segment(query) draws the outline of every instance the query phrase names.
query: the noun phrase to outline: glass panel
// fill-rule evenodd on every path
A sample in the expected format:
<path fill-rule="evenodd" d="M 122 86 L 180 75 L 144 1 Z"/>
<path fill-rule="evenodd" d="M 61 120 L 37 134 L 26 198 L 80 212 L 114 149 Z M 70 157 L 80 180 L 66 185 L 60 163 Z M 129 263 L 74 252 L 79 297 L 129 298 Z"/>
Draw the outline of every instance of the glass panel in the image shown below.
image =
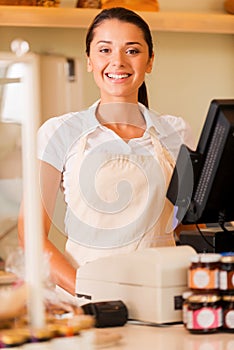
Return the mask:
<path fill-rule="evenodd" d="M 14 54 L 0 53 L 0 258 L 5 260 L 10 252 L 16 248 L 18 244 L 17 239 L 17 221 L 20 203 L 22 196 L 22 162 L 21 139 L 21 124 L 26 113 L 27 103 L 25 75 L 27 75 L 27 64 L 22 59 L 22 63 Z"/>
<path fill-rule="evenodd" d="M 26 87 L 23 82 L 25 77 L 27 73 L 27 65 L 23 62 L 5 62 L 0 60 L 0 77 L 1 75 L 0 84 L 0 117 L 1 121 L 7 121 L 22 122 L 25 114 L 27 106 L 25 94 L 26 92 Z"/>

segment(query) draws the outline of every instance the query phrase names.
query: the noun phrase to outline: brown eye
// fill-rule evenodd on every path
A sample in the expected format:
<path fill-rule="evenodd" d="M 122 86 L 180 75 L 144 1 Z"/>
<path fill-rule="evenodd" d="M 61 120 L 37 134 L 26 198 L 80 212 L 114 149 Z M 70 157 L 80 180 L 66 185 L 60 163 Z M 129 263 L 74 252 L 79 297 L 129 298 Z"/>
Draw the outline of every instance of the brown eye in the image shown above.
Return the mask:
<path fill-rule="evenodd" d="M 134 55 L 138 53 L 140 52 L 136 49 L 129 49 L 125 52 L 129 55 Z"/>
<path fill-rule="evenodd" d="M 111 51 L 107 48 L 103 48 L 98 51 L 102 53 L 107 53 Z"/>

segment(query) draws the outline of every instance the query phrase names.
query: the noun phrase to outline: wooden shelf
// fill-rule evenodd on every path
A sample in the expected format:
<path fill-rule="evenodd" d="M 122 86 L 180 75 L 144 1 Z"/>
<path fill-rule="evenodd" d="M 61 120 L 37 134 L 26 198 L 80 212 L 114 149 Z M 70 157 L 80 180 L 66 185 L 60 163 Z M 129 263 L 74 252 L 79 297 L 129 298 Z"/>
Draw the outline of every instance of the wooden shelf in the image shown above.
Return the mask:
<path fill-rule="evenodd" d="M 13 83 L 17 83 L 21 82 L 21 79 L 19 78 L 0 78 L 0 85 L 3 85 Z"/>
<path fill-rule="evenodd" d="M 68 28 L 87 28 L 96 14 L 100 11 L 99 10 L 93 9 L 61 8 L 49 8 L 26 6 L 0 6 L 0 26 L 34 27 Z M 220 12 L 187 13 L 181 12 L 140 12 L 140 14 L 147 22 L 153 31 L 185 32 L 204 33 L 234 34 L 234 15 Z"/>

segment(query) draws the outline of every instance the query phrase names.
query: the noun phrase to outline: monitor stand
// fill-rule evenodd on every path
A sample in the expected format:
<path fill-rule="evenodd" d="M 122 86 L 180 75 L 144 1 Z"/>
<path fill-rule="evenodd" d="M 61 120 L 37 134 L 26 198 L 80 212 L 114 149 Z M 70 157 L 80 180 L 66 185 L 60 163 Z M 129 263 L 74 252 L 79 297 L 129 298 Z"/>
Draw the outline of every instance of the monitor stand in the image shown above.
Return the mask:
<path fill-rule="evenodd" d="M 180 235 L 179 244 L 182 245 L 189 245 L 193 247 L 198 253 L 217 253 L 230 252 L 234 252 L 234 227 L 228 229 L 228 231 L 221 231 L 220 227 L 214 227 L 201 230 L 202 234 L 198 231 L 181 231 Z"/>

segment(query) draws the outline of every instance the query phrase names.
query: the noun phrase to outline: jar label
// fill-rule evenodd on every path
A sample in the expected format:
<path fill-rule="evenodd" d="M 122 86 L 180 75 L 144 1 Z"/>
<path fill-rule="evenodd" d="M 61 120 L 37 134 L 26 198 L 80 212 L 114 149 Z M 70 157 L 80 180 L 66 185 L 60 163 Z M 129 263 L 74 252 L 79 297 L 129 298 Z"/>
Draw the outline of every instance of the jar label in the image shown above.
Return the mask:
<path fill-rule="evenodd" d="M 188 309 L 187 305 L 183 305 L 182 313 L 183 319 L 183 323 L 186 324 L 187 322 L 187 315 Z"/>
<path fill-rule="evenodd" d="M 210 270 L 206 268 L 198 268 L 196 269 L 190 270 L 189 277 L 189 287 L 193 289 L 217 289 L 219 286 L 219 271 L 218 269 Z"/>
<path fill-rule="evenodd" d="M 227 290 L 228 288 L 228 282 L 227 275 L 227 271 L 220 271 L 220 289 L 223 290 Z"/>
<path fill-rule="evenodd" d="M 233 270 L 229 272 L 230 282 L 230 288 L 233 289 L 234 289 L 234 271 Z"/>
<path fill-rule="evenodd" d="M 223 290 L 227 290 L 234 289 L 234 271 L 225 271 L 221 270 L 219 275 L 220 281 L 220 289 Z"/>
<path fill-rule="evenodd" d="M 225 318 L 225 325 L 227 328 L 234 329 L 234 310 L 230 310 L 230 311 L 226 313 Z"/>
<path fill-rule="evenodd" d="M 222 311 L 221 307 L 215 309 L 211 307 L 205 307 L 198 310 L 193 311 L 189 310 L 187 314 L 187 328 L 190 329 L 198 330 L 207 329 L 211 329 L 218 328 L 222 326 Z"/>

